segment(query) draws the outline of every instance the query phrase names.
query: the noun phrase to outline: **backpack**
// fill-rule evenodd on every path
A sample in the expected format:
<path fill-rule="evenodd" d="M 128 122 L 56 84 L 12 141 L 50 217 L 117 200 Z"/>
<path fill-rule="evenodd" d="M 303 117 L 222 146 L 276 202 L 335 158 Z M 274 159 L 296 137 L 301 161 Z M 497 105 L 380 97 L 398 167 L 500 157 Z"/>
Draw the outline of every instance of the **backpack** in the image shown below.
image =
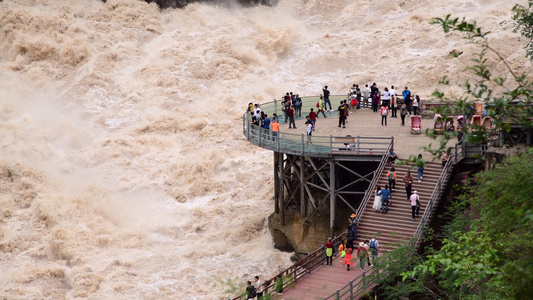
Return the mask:
<path fill-rule="evenodd" d="M 388 179 L 389 180 L 390 180 L 394 181 L 394 177 L 392 172 L 389 172 Z"/>
<path fill-rule="evenodd" d="M 373 240 L 372 240 L 369 245 L 369 248 L 373 249 L 377 249 L 376 244 L 375 242 L 377 241 Z"/>
<path fill-rule="evenodd" d="M 253 284 L 250 292 L 250 293 L 253 298 L 255 298 L 257 295 L 257 291 L 254 285 Z"/>
<path fill-rule="evenodd" d="M 321 107 L 319 106 L 319 102 L 317 102 L 316 105 L 317 108 Z"/>

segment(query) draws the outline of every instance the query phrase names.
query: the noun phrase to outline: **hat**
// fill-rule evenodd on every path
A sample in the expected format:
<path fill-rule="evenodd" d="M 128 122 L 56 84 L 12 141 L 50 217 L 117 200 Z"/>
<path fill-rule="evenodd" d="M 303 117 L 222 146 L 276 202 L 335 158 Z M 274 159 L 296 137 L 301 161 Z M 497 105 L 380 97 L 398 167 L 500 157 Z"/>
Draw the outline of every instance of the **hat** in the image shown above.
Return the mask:
<path fill-rule="evenodd" d="M 360 247 L 363 247 L 364 245 L 363 241 L 362 243 L 361 241 L 359 244 Z"/>
<path fill-rule="evenodd" d="M 413 193 L 417 194 L 417 193 L 416 189 Z"/>
<path fill-rule="evenodd" d="M 353 218 L 357 217 L 356 216 L 355 212 L 354 214 L 353 212 L 350 217 Z"/>

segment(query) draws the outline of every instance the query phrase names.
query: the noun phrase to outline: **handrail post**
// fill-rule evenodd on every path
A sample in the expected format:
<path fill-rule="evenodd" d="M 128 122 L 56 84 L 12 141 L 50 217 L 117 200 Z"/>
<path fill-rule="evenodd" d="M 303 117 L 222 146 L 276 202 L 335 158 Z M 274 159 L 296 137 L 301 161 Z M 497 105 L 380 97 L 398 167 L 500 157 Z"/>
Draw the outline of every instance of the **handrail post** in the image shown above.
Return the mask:
<path fill-rule="evenodd" d="M 350 299 L 354 299 L 353 290 L 353 281 L 354 280 L 350 281 Z"/>
<path fill-rule="evenodd" d="M 263 145 L 262 144 L 262 131 L 261 133 L 262 128 L 258 126 L 259 143 L 259 144 L 262 148 Z"/>
<path fill-rule="evenodd" d="M 332 139 L 332 135 L 330 135 L 330 153 L 334 152 L 333 151 Z"/>
<path fill-rule="evenodd" d="M 302 133 L 301 138 L 301 155 L 305 154 L 304 153 L 304 136 Z"/>
<path fill-rule="evenodd" d="M 360 152 L 360 136 L 357 136 L 357 152 Z"/>

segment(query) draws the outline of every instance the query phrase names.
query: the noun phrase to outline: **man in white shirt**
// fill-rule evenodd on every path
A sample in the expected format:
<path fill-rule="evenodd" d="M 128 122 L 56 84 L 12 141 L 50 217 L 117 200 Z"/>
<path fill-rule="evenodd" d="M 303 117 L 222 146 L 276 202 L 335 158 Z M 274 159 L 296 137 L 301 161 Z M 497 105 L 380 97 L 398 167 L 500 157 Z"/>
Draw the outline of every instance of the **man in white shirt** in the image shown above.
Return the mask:
<path fill-rule="evenodd" d="M 419 214 L 420 205 L 419 198 L 419 194 L 418 196 L 416 189 L 410 197 L 411 206 L 412 210 L 412 219 L 415 220 L 415 211 L 417 217 Z"/>
<path fill-rule="evenodd" d="M 254 285 L 256 289 L 256 293 L 257 299 L 260 299 L 263 295 L 263 291 L 264 287 L 262 283 L 260 282 L 259 277 L 260 276 L 255 276 L 255 278 Z"/>
<path fill-rule="evenodd" d="M 391 88 L 389 92 L 391 100 L 390 107 L 391 107 L 391 111 L 392 113 L 391 118 L 397 118 L 397 92 L 394 88 L 394 86 L 391 86 Z"/>

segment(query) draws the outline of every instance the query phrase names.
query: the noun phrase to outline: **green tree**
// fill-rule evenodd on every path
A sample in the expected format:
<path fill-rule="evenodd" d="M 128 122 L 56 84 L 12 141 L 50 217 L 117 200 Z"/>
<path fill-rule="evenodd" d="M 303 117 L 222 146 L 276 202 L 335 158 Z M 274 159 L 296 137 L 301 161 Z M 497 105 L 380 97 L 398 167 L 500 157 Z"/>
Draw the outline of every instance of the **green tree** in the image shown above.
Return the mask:
<path fill-rule="evenodd" d="M 512 8 L 513 15 L 512 18 L 515 23 L 514 32 L 520 31 L 521 35 L 525 37 L 528 41 L 524 48 L 526 51 L 526 57 L 529 57 L 530 60 L 533 60 L 533 0 L 528 0 L 528 7 L 517 4 Z"/>
<path fill-rule="evenodd" d="M 412 270 L 403 273 L 403 279 L 407 281 L 429 275 L 438 276 L 439 286 L 449 294 L 461 299 L 533 299 L 533 291 L 530 286 L 533 282 L 533 196 L 533 148 L 525 153 L 508 159 L 497 169 L 480 173 L 476 177 L 476 185 L 467 188 L 467 192 L 461 198 L 471 210 L 466 212 L 471 219 L 465 228 L 456 231 L 443 241 L 443 247 L 433 254 L 428 255 L 427 259 Z"/>
<path fill-rule="evenodd" d="M 433 94 L 434 99 L 450 104 L 435 111 L 445 118 L 451 115 L 472 115 L 476 103 L 482 103 L 486 109 L 486 114 L 492 118 L 492 127 L 487 127 L 477 124 L 464 124 L 463 129 L 465 143 L 486 143 L 493 140 L 505 131 L 509 132 L 512 126 L 517 126 L 528 132 L 533 129 L 533 82 L 524 74 L 516 74 L 499 52 L 493 48 L 488 39 L 490 32 L 484 31 L 475 22 L 469 22 L 464 19 L 453 18 L 449 15 L 444 18 L 434 18 L 431 23 L 442 27 L 444 33 L 457 32 L 462 33 L 464 38 L 479 45 L 480 51 L 474 54 L 473 64 L 466 69 L 474 75 L 475 81 L 467 80 L 461 85 L 464 89 L 464 94 L 457 98 L 451 97 L 437 89 Z M 446 152 L 450 152 L 448 141 L 460 135 L 457 131 L 440 134 L 432 129 L 428 129 L 425 134 L 440 141 L 433 149 L 431 143 L 425 150 L 440 157 Z M 503 63 L 506 68 L 506 73 L 495 75 L 490 66 L 489 59 Z M 445 75 L 438 83 L 442 85 L 450 85 L 450 79 Z M 524 16 L 526 12 L 519 15 Z"/>

